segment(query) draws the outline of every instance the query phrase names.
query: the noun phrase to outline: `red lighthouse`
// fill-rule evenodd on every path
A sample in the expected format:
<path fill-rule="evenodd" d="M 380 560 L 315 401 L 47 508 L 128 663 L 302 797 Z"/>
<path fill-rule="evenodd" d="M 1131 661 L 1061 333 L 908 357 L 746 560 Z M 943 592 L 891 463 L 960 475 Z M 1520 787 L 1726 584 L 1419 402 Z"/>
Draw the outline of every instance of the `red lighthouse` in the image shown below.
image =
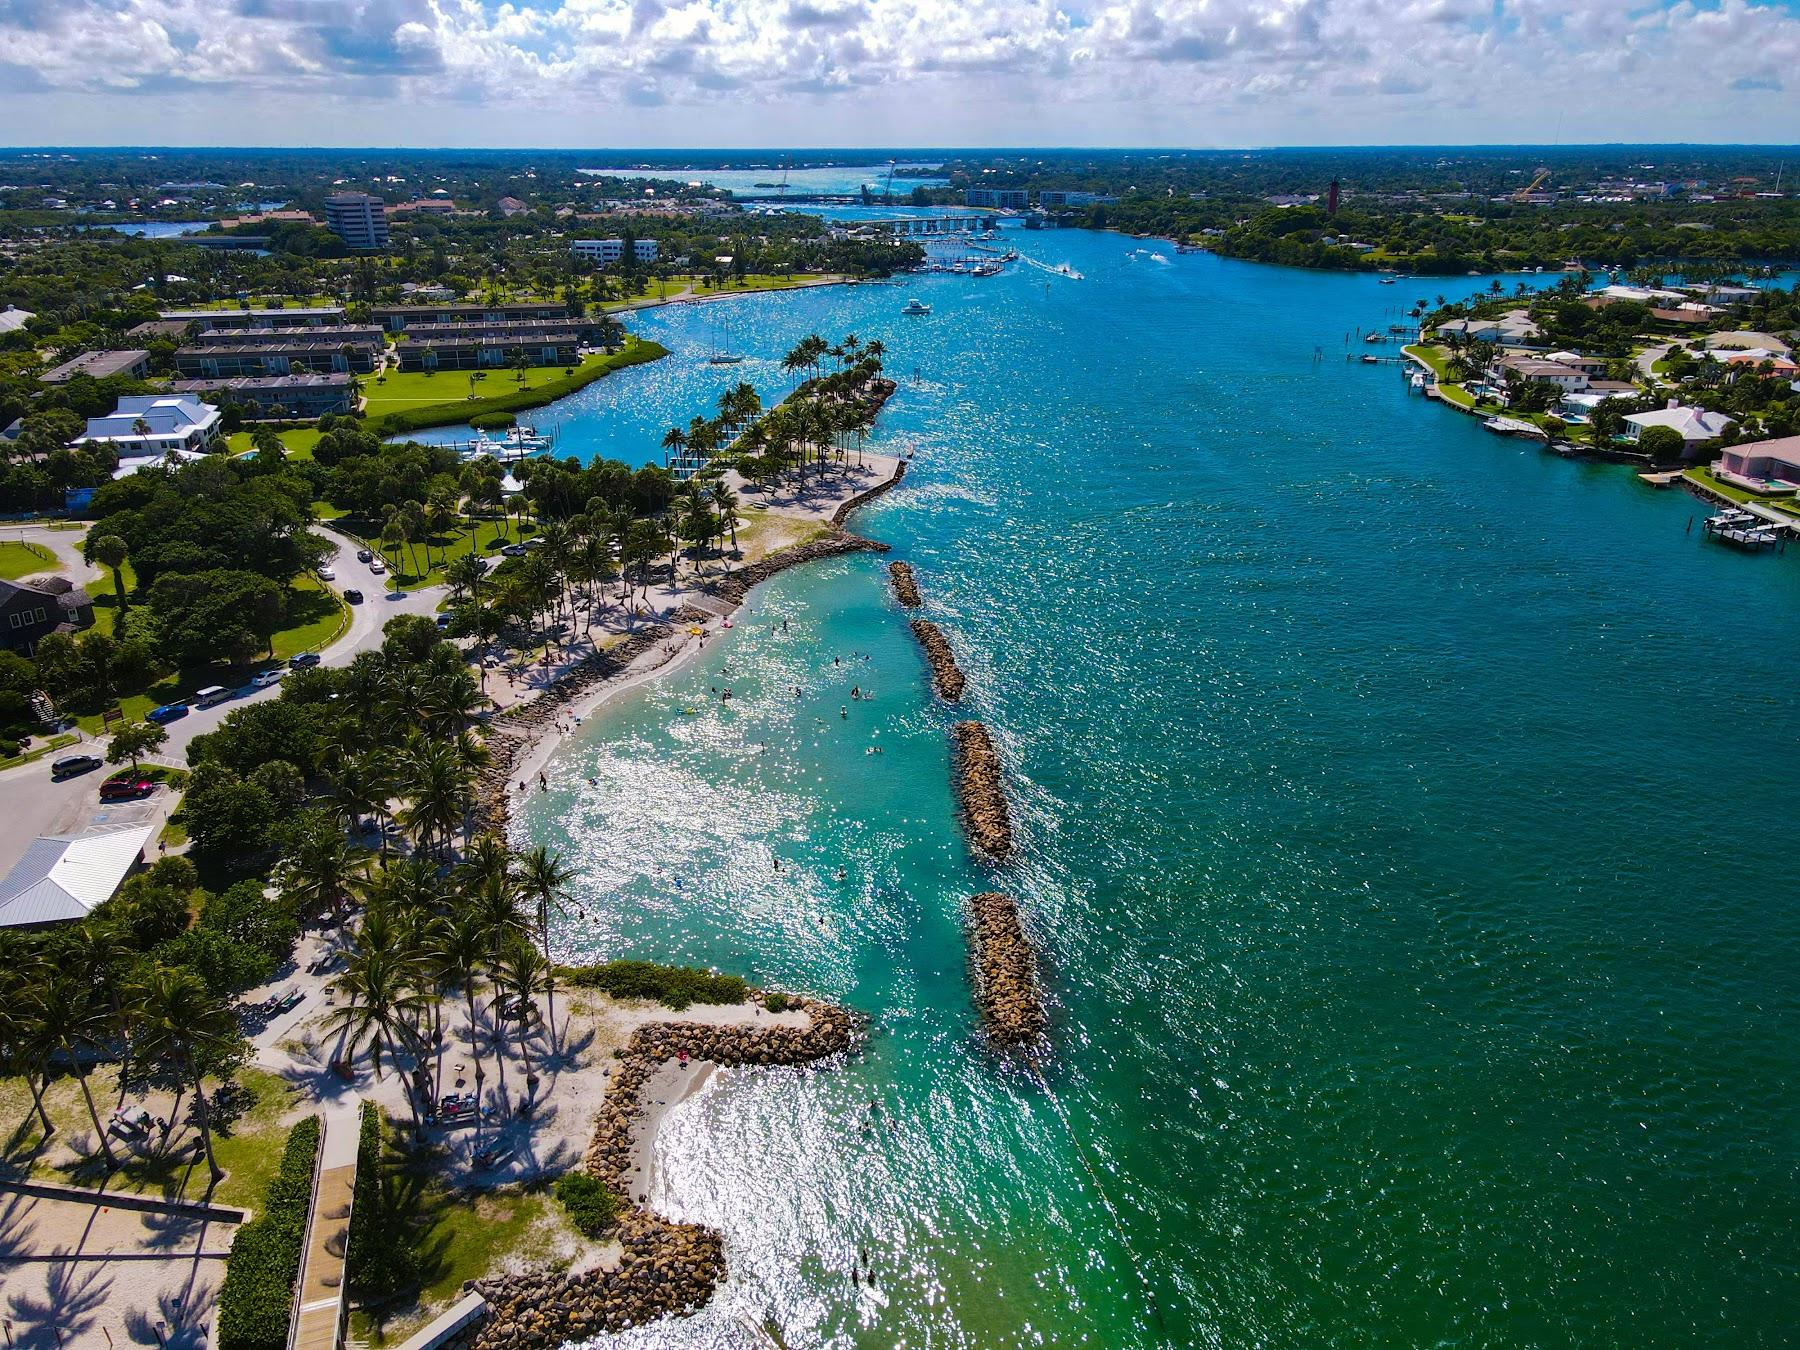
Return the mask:
<path fill-rule="evenodd" d="M 1339 181 L 1334 179 L 1329 183 L 1327 202 L 1327 216 L 1335 216 L 1339 201 Z"/>

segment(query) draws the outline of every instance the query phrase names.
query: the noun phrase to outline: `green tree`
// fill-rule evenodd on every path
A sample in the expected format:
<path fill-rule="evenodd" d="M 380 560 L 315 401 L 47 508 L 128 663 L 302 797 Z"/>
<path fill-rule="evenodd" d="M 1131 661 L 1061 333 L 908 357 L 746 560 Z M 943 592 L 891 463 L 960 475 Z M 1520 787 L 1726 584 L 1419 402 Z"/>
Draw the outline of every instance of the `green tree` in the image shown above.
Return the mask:
<path fill-rule="evenodd" d="M 85 551 L 89 561 L 107 567 L 112 570 L 118 610 L 118 624 L 115 631 L 121 631 L 127 612 L 128 602 L 123 570 L 129 551 L 125 540 L 115 534 L 108 534 L 92 540 Z"/>
<path fill-rule="evenodd" d="M 247 1049 L 230 1008 L 192 971 L 158 965 L 138 984 L 133 1001 L 138 1032 L 138 1054 L 141 1060 L 165 1060 L 175 1068 L 182 1082 L 192 1087 L 197 1121 L 212 1182 L 215 1186 L 225 1175 L 215 1156 L 209 1103 L 201 1080 L 210 1067 L 215 1072 L 239 1059 Z"/>
<path fill-rule="evenodd" d="M 134 771 L 138 769 L 141 756 L 159 749 L 167 740 L 167 732 L 162 726 L 148 722 L 124 723 L 113 734 L 106 752 L 106 759 L 109 764 L 120 764 L 129 760 Z"/>

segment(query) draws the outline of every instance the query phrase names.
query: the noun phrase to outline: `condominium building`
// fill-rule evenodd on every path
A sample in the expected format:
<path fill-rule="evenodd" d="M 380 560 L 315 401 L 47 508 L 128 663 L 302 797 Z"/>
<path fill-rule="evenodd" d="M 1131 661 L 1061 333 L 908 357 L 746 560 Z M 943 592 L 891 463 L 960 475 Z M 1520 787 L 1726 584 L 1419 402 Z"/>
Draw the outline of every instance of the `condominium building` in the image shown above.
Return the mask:
<path fill-rule="evenodd" d="M 577 240 L 572 242 L 571 251 L 575 256 L 607 265 L 623 260 L 625 244 L 623 239 Z M 632 246 L 633 256 L 637 261 L 646 263 L 657 261 L 659 242 L 654 238 L 634 239 Z"/>
<path fill-rule="evenodd" d="M 478 335 L 459 338 L 409 340 L 397 346 L 401 371 L 504 369 L 521 361 L 528 366 L 575 365 L 579 358 L 577 341 L 572 337 L 503 336 Z"/>
<path fill-rule="evenodd" d="M 971 189 L 965 190 L 965 206 L 999 209 L 1027 209 L 1029 205 L 1029 192 L 1025 189 Z"/>
<path fill-rule="evenodd" d="M 389 244 L 389 234 L 383 199 L 362 193 L 349 192 L 332 194 L 325 199 L 326 226 L 352 249 L 369 250 L 384 248 Z"/>
<path fill-rule="evenodd" d="M 568 305 L 558 302 L 518 302 L 496 304 L 413 305 L 377 306 L 372 311 L 373 320 L 392 333 L 402 331 L 412 325 L 459 323 L 499 324 L 510 321 L 550 319 L 567 316 Z"/>

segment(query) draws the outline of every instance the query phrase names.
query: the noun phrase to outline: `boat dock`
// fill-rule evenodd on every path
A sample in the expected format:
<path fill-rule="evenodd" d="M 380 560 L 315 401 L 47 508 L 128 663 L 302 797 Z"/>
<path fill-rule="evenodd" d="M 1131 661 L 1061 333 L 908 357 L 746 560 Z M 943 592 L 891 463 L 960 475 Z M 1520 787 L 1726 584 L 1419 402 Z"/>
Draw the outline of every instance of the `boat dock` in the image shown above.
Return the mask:
<path fill-rule="evenodd" d="M 1784 551 L 1788 536 L 1800 531 L 1800 522 L 1753 503 L 1744 503 L 1707 518 L 1704 524 L 1704 533 L 1709 537 L 1745 550 L 1754 551 L 1777 547 Z"/>

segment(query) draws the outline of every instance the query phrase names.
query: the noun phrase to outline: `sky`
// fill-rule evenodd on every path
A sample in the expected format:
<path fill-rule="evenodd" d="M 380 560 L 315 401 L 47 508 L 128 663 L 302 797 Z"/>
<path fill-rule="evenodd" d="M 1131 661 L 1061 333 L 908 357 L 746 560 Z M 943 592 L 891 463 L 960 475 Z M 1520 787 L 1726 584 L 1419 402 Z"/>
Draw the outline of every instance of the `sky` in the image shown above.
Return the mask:
<path fill-rule="evenodd" d="M 1792 141 L 1800 124 L 1800 0 L 950 0 L 44 0 L 0 0 L 0 142 L 16 145 L 217 145 L 543 147 L 1002 145 L 1238 147 L 1272 145 Z"/>

